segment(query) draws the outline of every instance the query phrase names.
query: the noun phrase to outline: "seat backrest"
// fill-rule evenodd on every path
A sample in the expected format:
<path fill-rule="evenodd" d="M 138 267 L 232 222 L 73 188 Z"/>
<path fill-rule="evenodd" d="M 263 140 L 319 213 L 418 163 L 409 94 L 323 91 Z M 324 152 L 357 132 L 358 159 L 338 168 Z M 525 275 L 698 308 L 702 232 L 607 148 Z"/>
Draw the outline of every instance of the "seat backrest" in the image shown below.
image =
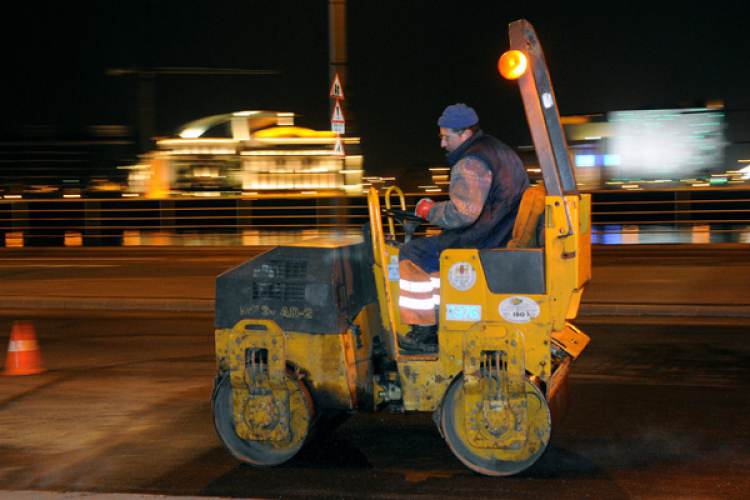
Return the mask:
<path fill-rule="evenodd" d="M 543 184 L 538 184 L 527 189 L 523 194 L 514 226 L 511 239 L 506 248 L 541 248 L 544 244 L 544 239 L 543 235 L 544 223 L 545 202 L 546 192 Z"/>

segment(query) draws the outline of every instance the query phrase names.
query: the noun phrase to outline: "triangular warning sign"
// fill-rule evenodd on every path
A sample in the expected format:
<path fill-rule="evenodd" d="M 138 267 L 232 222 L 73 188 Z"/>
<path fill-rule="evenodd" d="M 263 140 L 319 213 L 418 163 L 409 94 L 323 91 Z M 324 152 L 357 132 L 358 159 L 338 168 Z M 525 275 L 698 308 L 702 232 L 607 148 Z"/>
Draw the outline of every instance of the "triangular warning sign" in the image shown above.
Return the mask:
<path fill-rule="evenodd" d="M 345 156 L 343 145 L 341 141 L 340 135 L 337 134 L 332 155 L 334 157 L 344 158 Z"/>
<path fill-rule="evenodd" d="M 330 97 L 338 99 L 344 99 L 343 89 L 338 75 L 336 73 L 335 78 L 330 91 Z"/>
<path fill-rule="evenodd" d="M 345 123 L 344 117 L 338 100 L 337 102 L 336 100 L 333 114 L 331 118 L 331 122 L 334 123 Z"/>

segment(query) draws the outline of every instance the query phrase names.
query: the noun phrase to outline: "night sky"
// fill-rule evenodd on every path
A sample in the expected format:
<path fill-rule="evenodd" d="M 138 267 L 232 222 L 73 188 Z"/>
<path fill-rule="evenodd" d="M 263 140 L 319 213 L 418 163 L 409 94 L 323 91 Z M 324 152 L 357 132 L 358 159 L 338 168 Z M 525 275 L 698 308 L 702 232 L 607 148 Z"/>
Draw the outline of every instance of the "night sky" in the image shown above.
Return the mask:
<path fill-rule="evenodd" d="M 750 72 L 750 4 L 745 1 L 528 1 L 348 0 L 348 42 L 349 80 L 343 89 L 351 107 L 347 125 L 361 135 L 367 173 L 386 173 L 397 168 L 433 166 L 446 163 L 437 138 L 436 120 L 446 105 L 462 101 L 476 108 L 485 131 L 516 147 L 530 142 L 517 85 L 501 78 L 496 70 L 496 60 L 508 47 L 507 24 L 523 17 L 533 24 L 544 49 L 561 115 L 584 114 L 619 110 L 665 108 L 721 98 L 729 113 L 750 108 L 749 86 Z M 69 131 L 89 125 L 134 125 L 136 121 L 136 76 L 106 76 L 107 68 L 194 67 L 279 71 L 273 75 L 156 75 L 156 128 L 158 135 L 171 135 L 180 124 L 208 115 L 254 109 L 297 112 L 297 125 L 318 129 L 329 129 L 328 2 L 323 0 L 205 1 L 114 0 L 49 2 L 10 0 L 3 8 L 0 26 L 2 41 L 2 97 L 0 107 L 4 131 L 23 126 L 46 126 Z"/>

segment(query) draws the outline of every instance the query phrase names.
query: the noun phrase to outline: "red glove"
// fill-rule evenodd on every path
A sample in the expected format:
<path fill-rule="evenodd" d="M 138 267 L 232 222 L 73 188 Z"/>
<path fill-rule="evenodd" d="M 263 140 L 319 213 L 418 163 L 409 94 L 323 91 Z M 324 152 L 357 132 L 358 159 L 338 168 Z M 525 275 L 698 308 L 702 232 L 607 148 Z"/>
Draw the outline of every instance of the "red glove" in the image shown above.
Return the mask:
<path fill-rule="evenodd" d="M 434 201 L 428 198 L 422 198 L 417 204 L 415 210 L 415 215 L 427 219 L 429 213 L 431 209 L 435 203 Z"/>

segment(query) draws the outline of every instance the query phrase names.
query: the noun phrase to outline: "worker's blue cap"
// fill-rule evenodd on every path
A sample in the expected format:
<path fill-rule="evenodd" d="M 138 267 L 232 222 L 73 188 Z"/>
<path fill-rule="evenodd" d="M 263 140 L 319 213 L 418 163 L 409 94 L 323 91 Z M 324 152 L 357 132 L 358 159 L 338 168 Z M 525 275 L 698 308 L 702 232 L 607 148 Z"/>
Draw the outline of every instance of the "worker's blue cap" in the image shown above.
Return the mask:
<path fill-rule="evenodd" d="M 478 123 L 479 119 L 473 108 L 469 107 L 463 103 L 456 103 L 458 104 L 448 106 L 438 120 L 438 126 L 440 127 L 454 129 L 461 129 L 469 127 Z"/>

